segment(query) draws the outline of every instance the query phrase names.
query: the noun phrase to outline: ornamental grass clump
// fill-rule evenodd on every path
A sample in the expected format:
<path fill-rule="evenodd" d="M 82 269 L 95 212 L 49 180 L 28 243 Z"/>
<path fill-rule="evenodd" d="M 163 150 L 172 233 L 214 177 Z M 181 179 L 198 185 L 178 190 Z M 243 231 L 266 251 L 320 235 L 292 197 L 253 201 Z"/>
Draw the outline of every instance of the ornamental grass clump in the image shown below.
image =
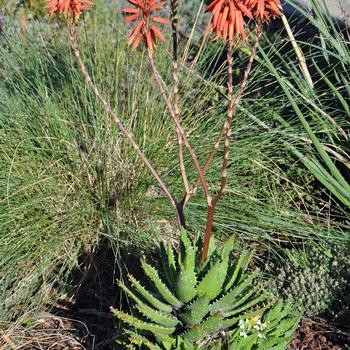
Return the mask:
<path fill-rule="evenodd" d="M 178 147 L 179 173 L 183 182 L 184 195 L 180 199 L 175 197 L 173 192 L 147 157 L 133 135 L 124 124 L 121 114 L 116 112 L 95 84 L 80 54 L 76 26 L 82 12 L 94 5 L 88 0 L 51 0 L 47 6 L 51 15 L 57 14 L 66 16 L 69 32 L 70 43 L 81 72 L 91 92 L 95 95 L 154 178 L 174 209 L 179 226 L 184 232 L 188 229 L 185 217 L 185 207 L 201 185 L 207 209 L 207 218 L 203 243 L 199 237 L 195 243 L 191 242 L 187 233 L 182 233 L 180 249 L 175 252 L 171 246 L 163 248 L 163 269 L 159 272 L 143 260 L 142 265 L 145 274 L 155 289 L 151 293 L 130 274 L 128 279 L 134 288 L 130 288 L 120 281 L 120 286 L 129 297 L 135 301 L 134 316 L 112 308 L 118 318 L 136 329 L 125 332 L 130 335 L 124 346 L 133 348 L 137 345 L 152 349 L 195 349 L 199 348 L 244 349 L 283 349 L 287 347 L 299 318 L 291 316 L 289 308 L 273 301 L 266 293 L 261 291 L 255 280 L 259 271 L 247 274 L 249 256 L 243 254 L 234 265 L 230 256 L 234 245 L 230 239 L 220 251 L 216 250 L 211 239 L 216 206 L 223 196 L 227 185 L 229 154 L 233 120 L 246 86 L 263 30 L 263 25 L 269 23 L 271 18 L 281 16 L 279 0 L 213 0 L 207 9 L 211 17 L 204 37 L 212 36 L 212 41 L 221 40 L 227 52 L 227 114 L 205 162 L 201 163 L 183 126 L 179 98 L 178 25 L 178 13 L 179 1 L 170 0 L 170 20 L 164 18 L 159 11 L 165 9 L 167 2 L 152 0 L 127 0 L 129 6 L 123 8 L 124 22 L 134 25 L 127 41 L 132 50 L 140 49 L 145 51 L 150 70 L 175 129 Z M 160 73 L 154 53 L 159 42 L 167 40 L 162 31 L 167 24 L 172 26 L 172 85 L 170 90 Z M 250 47 L 248 62 L 237 91 L 234 95 L 233 68 L 233 51 L 241 39 Z M 205 174 L 221 147 L 222 159 L 219 190 L 214 193 L 209 186 Z M 185 151 L 198 173 L 192 185 L 188 176 Z M 255 27 L 252 43 L 248 39 L 246 31 L 248 21 L 255 21 Z"/>
<path fill-rule="evenodd" d="M 66 17 L 70 35 L 70 42 L 80 69 L 90 89 L 96 96 L 102 104 L 107 114 L 111 117 L 157 182 L 164 195 L 168 198 L 176 213 L 179 226 L 186 229 L 185 208 L 191 198 L 196 192 L 200 184 L 202 188 L 207 206 L 207 220 L 205 232 L 205 240 L 201 258 L 201 263 L 205 262 L 212 233 L 215 208 L 225 192 L 227 184 L 227 169 L 233 118 L 241 101 L 242 95 L 247 84 L 252 66 L 260 40 L 264 23 L 269 23 L 272 17 L 280 16 L 280 0 L 215 0 L 210 3 L 207 10 L 212 15 L 205 35 L 214 34 L 213 40 L 222 39 L 227 51 L 227 116 L 212 148 L 208 154 L 207 159 L 202 166 L 182 126 L 178 93 L 179 89 L 178 54 L 178 0 L 172 0 L 170 5 L 171 9 L 171 21 L 158 15 L 158 11 L 166 6 L 167 1 L 145 0 L 127 0 L 131 7 L 121 9 L 125 16 L 124 22 L 136 22 L 127 42 L 135 50 L 142 43 L 146 50 L 151 71 L 164 103 L 174 123 L 177 134 L 179 167 L 185 193 L 181 199 L 177 199 L 144 153 L 131 132 L 126 128 L 120 115 L 116 113 L 94 83 L 80 55 L 76 26 L 82 11 L 89 9 L 94 4 L 89 0 L 51 0 L 47 5 L 51 15 L 58 14 Z M 166 25 L 171 23 L 172 28 L 173 56 L 172 72 L 173 78 L 172 95 L 167 94 L 168 89 L 159 73 L 154 55 L 154 51 L 158 40 L 164 41 L 165 37 L 158 25 Z M 246 32 L 246 24 L 248 20 L 255 20 L 255 32 L 248 62 L 236 95 L 233 91 L 233 51 L 235 46 L 242 39 L 247 40 Z M 221 146 L 223 146 L 220 188 L 216 194 L 211 192 L 205 177 L 205 173 Z M 191 186 L 186 169 L 184 157 L 184 150 L 186 150 L 196 169 L 198 177 Z"/>

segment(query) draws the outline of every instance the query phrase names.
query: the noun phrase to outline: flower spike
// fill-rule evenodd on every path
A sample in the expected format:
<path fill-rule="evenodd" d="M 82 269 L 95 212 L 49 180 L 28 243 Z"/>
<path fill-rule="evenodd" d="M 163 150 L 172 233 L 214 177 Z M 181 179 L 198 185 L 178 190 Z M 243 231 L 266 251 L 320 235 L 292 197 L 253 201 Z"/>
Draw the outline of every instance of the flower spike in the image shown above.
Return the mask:
<path fill-rule="evenodd" d="M 247 0 L 247 5 L 249 9 L 253 12 L 254 16 L 264 22 L 268 23 L 270 22 L 270 18 L 271 16 L 275 17 L 279 17 L 282 16 L 281 7 L 281 1 L 279 0 Z"/>
<path fill-rule="evenodd" d="M 212 16 L 207 28 L 206 33 L 207 34 L 214 32 L 216 35 L 213 40 L 221 38 L 228 42 L 232 42 L 236 38 L 240 37 L 244 38 L 246 37 L 245 28 L 245 20 L 247 19 L 251 20 L 254 19 L 262 22 L 269 23 L 271 17 L 280 16 L 282 15 L 281 8 L 281 0 L 213 0 L 208 6 L 206 11 L 211 13 Z"/>
<path fill-rule="evenodd" d="M 93 2 L 89 0 L 50 0 L 45 8 L 49 10 L 50 17 L 56 13 L 59 15 L 65 15 L 71 18 L 75 21 L 79 19 L 81 12 L 90 8 L 93 4 Z"/>
<path fill-rule="evenodd" d="M 165 39 L 163 34 L 155 23 L 163 24 L 165 25 L 170 24 L 169 20 L 159 17 L 153 16 L 153 12 L 163 7 L 166 3 L 166 1 L 157 2 L 156 0 L 128 0 L 129 3 L 135 7 L 129 8 L 123 8 L 122 11 L 126 16 L 123 21 L 126 23 L 137 21 L 136 25 L 131 33 L 128 42 L 129 47 L 132 43 L 132 49 L 135 50 L 139 45 L 142 40 L 143 40 L 147 48 L 153 50 L 156 46 L 157 39 L 164 41 Z"/>
<path fill-rule="evenodd" d="M 226 41 L 232 42 L 235 38 L 239 37 L 246 38 L 245 29 L 245 16 L 252 20 L 253 15 L 246 3 L 246 0 L 213 0 L 207 8 L 206 12 L 211 12 L 212 16 L 206 31 L 207 35 L 213 31 L 216 35 L 213 40 L 214 41 L 222 37 Z"/>

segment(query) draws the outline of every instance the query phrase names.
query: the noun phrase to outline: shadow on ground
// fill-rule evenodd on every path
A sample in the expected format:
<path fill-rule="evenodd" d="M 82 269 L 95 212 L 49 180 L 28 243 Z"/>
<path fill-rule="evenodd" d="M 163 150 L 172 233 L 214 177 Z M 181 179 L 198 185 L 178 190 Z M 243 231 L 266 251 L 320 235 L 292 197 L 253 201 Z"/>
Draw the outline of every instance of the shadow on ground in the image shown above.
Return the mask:
<path fill-rule="evenodd" d="M 80 339 L 80 343 L 88 350 L 107 350 L 116 348 L 117 327 L 115 316 L 111 313 L 110 308 L 112 306 L 119 308 L 128 308 L 127 301 L 123 298 L 117 285 L 117 280 L 121 278 L 121 271 L 128 271 L 136 276 L 140 277 L 138 268 L 140 257 L 134 252 L 123 252 L 121 256 L 116 257 L 113 251 L 107 243 L 102 243 L 95 254 L 86 254 L 81 257 L 80 261 L 79 268 L 72 272 L 70 286 L 71 294 L 61 299 L 57 304 L 50 312 L 57 317 L 75 320 L 80 322 L 75 322 L 73 326 L 75 335 Z"/>

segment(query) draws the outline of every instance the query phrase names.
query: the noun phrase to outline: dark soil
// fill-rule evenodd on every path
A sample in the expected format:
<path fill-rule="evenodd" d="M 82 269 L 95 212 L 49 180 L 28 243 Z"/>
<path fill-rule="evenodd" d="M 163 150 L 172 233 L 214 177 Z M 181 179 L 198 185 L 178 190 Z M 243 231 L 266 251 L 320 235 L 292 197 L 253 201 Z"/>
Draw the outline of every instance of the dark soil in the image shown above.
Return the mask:
<path fill-rule="evenodd" d="M 313 319 L 303 319 L 295 336 L 288 350 L 302 350 L 307 349 L 314 350 L 318 349 L 327 350 L 341 350 L 348 349 L 348 335 L 347 337 L 345 326 L 337 324 L 333 324 L 330 319 L 320 318 Z"/>

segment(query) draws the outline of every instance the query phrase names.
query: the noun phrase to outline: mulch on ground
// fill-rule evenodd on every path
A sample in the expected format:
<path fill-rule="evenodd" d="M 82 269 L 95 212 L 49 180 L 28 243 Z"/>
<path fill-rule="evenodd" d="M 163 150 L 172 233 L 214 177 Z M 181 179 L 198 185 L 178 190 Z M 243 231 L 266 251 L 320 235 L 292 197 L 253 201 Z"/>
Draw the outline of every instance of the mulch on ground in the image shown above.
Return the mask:
<path fill-rule="evenodd" d="M 339 325 L 333 324 L 331 320 L 323 318 L 310 319 L 306 318 L 302 320 L 302 321 L 289 348 L 289 350 L 338 350 L 343 350 L 348 349 L 348 336 L 346 333 L 345 328 Z"/>

